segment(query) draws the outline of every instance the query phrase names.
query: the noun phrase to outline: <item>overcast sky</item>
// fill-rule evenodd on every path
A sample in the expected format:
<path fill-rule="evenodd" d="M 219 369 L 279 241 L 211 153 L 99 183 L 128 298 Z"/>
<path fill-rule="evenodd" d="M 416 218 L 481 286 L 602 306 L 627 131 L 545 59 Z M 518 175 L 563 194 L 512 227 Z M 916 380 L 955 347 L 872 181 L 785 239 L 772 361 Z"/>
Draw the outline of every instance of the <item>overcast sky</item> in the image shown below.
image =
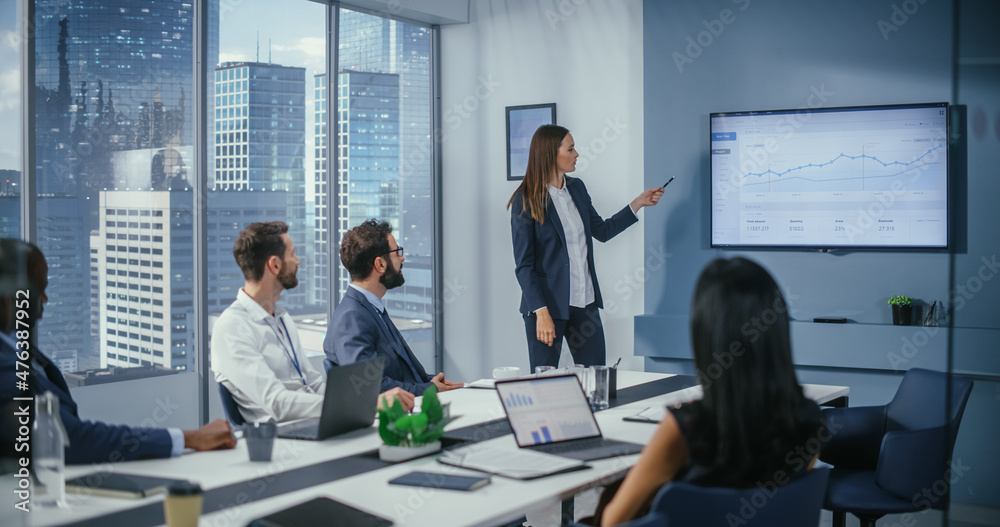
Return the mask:
<path fill-rule="evenodd" d="M 324 47 L 325 19 L 323 6 L 306 0 L 220 0 L 221 29 L 220 40 L 220 61 L 256 60 L 257 31 L 260 30 L 260 61 L 268 61 L 268 39 L 271 40 L 271 61 L 277 64 L 306 67 L 306 95 L 312 101 L 312 75 L 324 71 Z M 17 26 L 16 0 L 0 0 L 0 169 L 20 169 L 20 61 L 21 41 Z M 310 116 L 311 103 L 306 109 Z"/>

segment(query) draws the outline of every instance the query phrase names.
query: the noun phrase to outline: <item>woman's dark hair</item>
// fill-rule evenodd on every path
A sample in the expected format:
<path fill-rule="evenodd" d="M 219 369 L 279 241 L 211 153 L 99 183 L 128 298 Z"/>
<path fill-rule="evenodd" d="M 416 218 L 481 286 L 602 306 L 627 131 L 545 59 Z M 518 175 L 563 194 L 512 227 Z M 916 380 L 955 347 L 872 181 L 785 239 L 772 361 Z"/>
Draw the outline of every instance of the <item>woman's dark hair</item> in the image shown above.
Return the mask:
<path fill-rule="evenodd" d="M 392 231 L 391 225 L 385 221 L 379 222 L 375 219 L 369 219 L 345 233 L 341 241 L 340 254 L 341 262 L 348 271 L 353 282 L 366 279 L 372 272 L 375 258 L 388 255 L 390 251 L 388 236 Z"/>
<path fill-rule="evenodd" d="M 284 258 L 286 248 L 282 235 L 287 233 L 289 227 L 285 222 L 279 221 L 251 223 L 240 232 L 234 244 L 234 256 L 237 263 L 247 280 L 258 282 L 262 279 L 266 263 L 271 256 L 277 256 L 280 260 Z"/>
<path fill-rule="evenodd" d="M 563 140 L 570 131 L 566 128 L 556 125 L 542 125 L 535 131 L 530 144 L 529 157 L 525 177 L 508 202 L 507 207 L 509 209 L 518 193 L 522 194 L 522 212 L 529 211 L 531 217 L 540 223 L 544 223 L 546 203 L 548 194 L 547 187 L 553 175 L 557 169 L 557 160 L 559 149 Z"/>
<path fill-rule="evenodd" d="M 773 477 L 776 471 L 789 465 L 788 456 L 811 435 L 815 433 L 817 422 L 802 414 L 812 405 L 805 400 L 795 372 L 791 354 L 788 307 L 784 297 L 775 281 L 765 269 L 753 261 L 738 258 L 713 260 L 702 272 L 696 286 L 691 308 L 691 336 L 697 373 L 704 390 L 696 425 L 707 432 L 708 441 L 699 446 L 692 445 L 691 459 L 705 470 L 700 478 L 724 486 L 744 486 Z"/>

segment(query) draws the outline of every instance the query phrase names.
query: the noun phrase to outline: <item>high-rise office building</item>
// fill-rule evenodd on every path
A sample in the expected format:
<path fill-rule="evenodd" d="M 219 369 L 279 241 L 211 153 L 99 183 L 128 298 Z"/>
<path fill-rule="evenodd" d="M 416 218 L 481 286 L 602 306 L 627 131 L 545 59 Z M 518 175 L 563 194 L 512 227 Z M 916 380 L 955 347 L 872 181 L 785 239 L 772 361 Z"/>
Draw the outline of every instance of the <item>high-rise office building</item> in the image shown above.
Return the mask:
<path fill-rule="evenodd" d="M 398 213 L 394 215 L 370 216 L 391 221 L 399 244 L 404 246 L 408 256 L 430 256 L 432 239 L 431 161 L 430 124 L 430 32 L 427 28 L 342 9 L 339 28 L 339 65 L 342 74 L 367 73 L 395 74 L 398 78 L 398 98 L 392 110 L 397 114 L 397 173 Z M 336 227 L 341 233 L 365 219 L 362 207 L 355 207 L 354 217 L 345 210 L 340 210 L 340 226 L 330 226 L 325 208 L 326 185 L 324 160 L 326 153 L 325 107 L 317 103 L 316 116 L 316 234 L 314 277 L 324 276 L 338 246 L 328 244 L 330 233 L 327 229 Z M 364 155 L 345 148 L 356 134 L 375 134 L 370 130 L 360 127 L 350 128 L 339 129 L 341 165 L 337 170 L 337 176 L 344 173 L 345 156 Z M 317 75 L 314 88 L 317 101 L 326 101 L 325 77 Z M 350 206 L 349 187 L 344 181 L 340 181 L 341 208 Z M 342 293 L 347 283 L 346 272 L 338 268 L 338 281 Z M 328 294 L 324 283 L 315 289 L 320 298 Z M 345 98 L 345 85 L 341 84 L 338 103 Z M 359 86 L 361 76 L 348 81 Z M 430 297 L 425 301 L 429 315 Z M 343 118 L 345 111 L 337 106 Z"/>
<path fill-rule="evenodd" d="M 329 285 L 327 271 L 332 262 L 337 261 L 330 248 L 330 217 L 327 211 L 327 194 L 329 186 L 326 175 L 328 138 L 327 133 L 327 75 L 322 73 L 314 76 L 313 82 L 314 100 L 314 152 L 313 179 L 314 185 L 313 258 L 308 262 L 312 266 L 313 286 L 311 292 L 311 300 L 314 305 L 324 305 L 329 302 Z"/>
<path fill-rule="evenodd" d="M 101 226 L 96 237 L 100 242 L 95 252 L 100 299 L 99 336 L 101 343 L 100 368 L 114 367 L 159 366 L 176 370 L 190 370 L 195 364 L 193 334 L 193 196 L 191 191 L 109 191 L 100 193 Z M 245 280 L 232 256 L 233 243 L 240 230 L 263 214 L 275 220 L 286 220 L 284 192 L 212 191 L 207 194 L 211 207 L 208 212 L 208 305 L 210 313 L 219 313 L 232 303 Z"/>
<path fill-rule="evenodd" d="M 339 200 L 336 206 L 339 225 L 335 225 L 338 240 L 349 229 L 370 218 L 376 218 L 390 222 L 398 233 L 400 217 L 399 193 L 398 76 L 393 74 L 342 72 L 338 75 L 337 109 L 339 122 L 338 137 L 338 166 L 336 172 Z M 324 166 L 328 141 L 324 126 L 317 124 L 315 179 L 316 185 L 316 246 L 314 264 L 315 276 L 326 276 L 328 264 L 334 259 L 331 251 L 340 250 L 328 243 L 331 227 L 326 206 L 327 185 Z M 335 273 L 341 295 L 351 283 L 347 271 L 341 265 Z M 316 75 L 314 87 L 318 101 L 325 101 L 325 75 Z M 315 112 L 317 123 L 325 123 L 325 104 L 317 104 Z M 329 291 L 324 287 L 315 287 L 319 299 L 325 298 Z"/>
<path fill-rule="evenodd" d="M 186 144 L 192 141 L 191 94 L 193 83 L 193 15 L 191 2 L 183 0 L 109 0 L 105 2 L 68 2 L 57 0 L 36 0 L 36 49 L 35 65 L 38 131 L 38 189 L 41 194 L 87 195 L 96 200 L 96 192 L 108 187 L 113 168 L 109 160 L 110 152 Z M 210 46 L 210 61 L 217 62 L 218 42 Z M 218 2 L 210 2 L 210 16 L 218 17 Z"/>
<path fill-rule="evenodd" d="M 49 302 L 45 305 L 44 317 L 39 326 L 38 345 L 51 359 L 63 354 L 76 354 L 80 364 L 84 366 L 95 363 L 89 336 L 91 304 L 90 300 L 89 243 L 89 227 L 80 219 L 88 215 L 92 205 L 88 199 L 70 196 L 40 196 L 37 201 L 37 237 L 38 245 L 45 255 L 48 265 L 48 288 L 50 292 L 59 292 L 49 296 Z"/>
<path fill-rule="evenodd" d="M 215 132 L 215 169 L 214 188 L 221 190 L 243 190 L 255 192 L 282 191 L 286 201 L 289 235 L 301 256 L 312 242 L 312 225 L 306 225 L 305 180 L 305 68 L 257 62 L 222 63 L 215 71 Z M 310 304 L 311 265 L 303 265 L 299 276 L 300 287 L 283 294 L 283 304 L 293 311 Z M 269 221 L 277 219 L 261 214 L 256 221 Z"/>

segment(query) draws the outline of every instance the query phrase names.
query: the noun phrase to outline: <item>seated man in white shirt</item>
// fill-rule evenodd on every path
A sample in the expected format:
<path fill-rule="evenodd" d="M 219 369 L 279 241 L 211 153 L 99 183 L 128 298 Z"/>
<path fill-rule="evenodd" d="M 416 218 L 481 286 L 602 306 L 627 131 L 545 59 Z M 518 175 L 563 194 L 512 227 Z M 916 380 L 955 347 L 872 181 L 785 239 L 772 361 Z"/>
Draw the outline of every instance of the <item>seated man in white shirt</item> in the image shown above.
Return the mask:
<path fill-rule="evenodd" d="M 220 316 L 213 328 L 211 344 L 211 362 L 216 381 L 228 388 L 247 422 L 256 422 L 272 418 L 278 422 L 320 417 L 325 392 L 326 376 L 311 365 L 302 348 L 294 321 L 285 309 L 277 304 L 283 290 L 296 287 L 299 259 L 295 254 L 295 247 L 287 233 L 288 227 L 283 221 L 250 224 L 239 235 L 234 246 L 234 256 L 245 277 L 245 285 L 238 293 L 236 300 Z M 414 395 L 400 389 L 386 391 L 379 399 L 380 406 L 384 396 L 390 403 L 398 398 L 406 409 L 412 408 Z"/>

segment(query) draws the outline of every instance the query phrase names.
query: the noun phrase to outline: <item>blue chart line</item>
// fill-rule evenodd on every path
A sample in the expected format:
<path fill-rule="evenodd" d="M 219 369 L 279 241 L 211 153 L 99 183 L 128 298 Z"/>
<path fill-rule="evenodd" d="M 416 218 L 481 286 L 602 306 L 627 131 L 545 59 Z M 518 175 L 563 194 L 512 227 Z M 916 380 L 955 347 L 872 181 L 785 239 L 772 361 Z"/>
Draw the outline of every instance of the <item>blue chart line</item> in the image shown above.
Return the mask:
<path fill-rule="evenodd" d="M 769 173 L 774 175 L 780 177 L 791 172 L 807 168 L 820 168 L 829 165 L 842 158 L 853 160 L 865 158 L 870 159 L 879 163 L 884 167 L 895 165 L 899 165 L 906 167 L 918 162 L 935 150 L 942 148 L 943 144 L 932 148 L 916 159 L 907 163 L 906 162 L 894 161 L 886 163 L 875 157 L 864 154 L 853 156 L 841 153 L 833 159 L 825 163 L 817 164 L 811 163 L 788 169 L 779 173 L 769 169 L 760 173 L 755 173 L 749 172 L 743 177 L 756 176 L 761 177 Z"/>

